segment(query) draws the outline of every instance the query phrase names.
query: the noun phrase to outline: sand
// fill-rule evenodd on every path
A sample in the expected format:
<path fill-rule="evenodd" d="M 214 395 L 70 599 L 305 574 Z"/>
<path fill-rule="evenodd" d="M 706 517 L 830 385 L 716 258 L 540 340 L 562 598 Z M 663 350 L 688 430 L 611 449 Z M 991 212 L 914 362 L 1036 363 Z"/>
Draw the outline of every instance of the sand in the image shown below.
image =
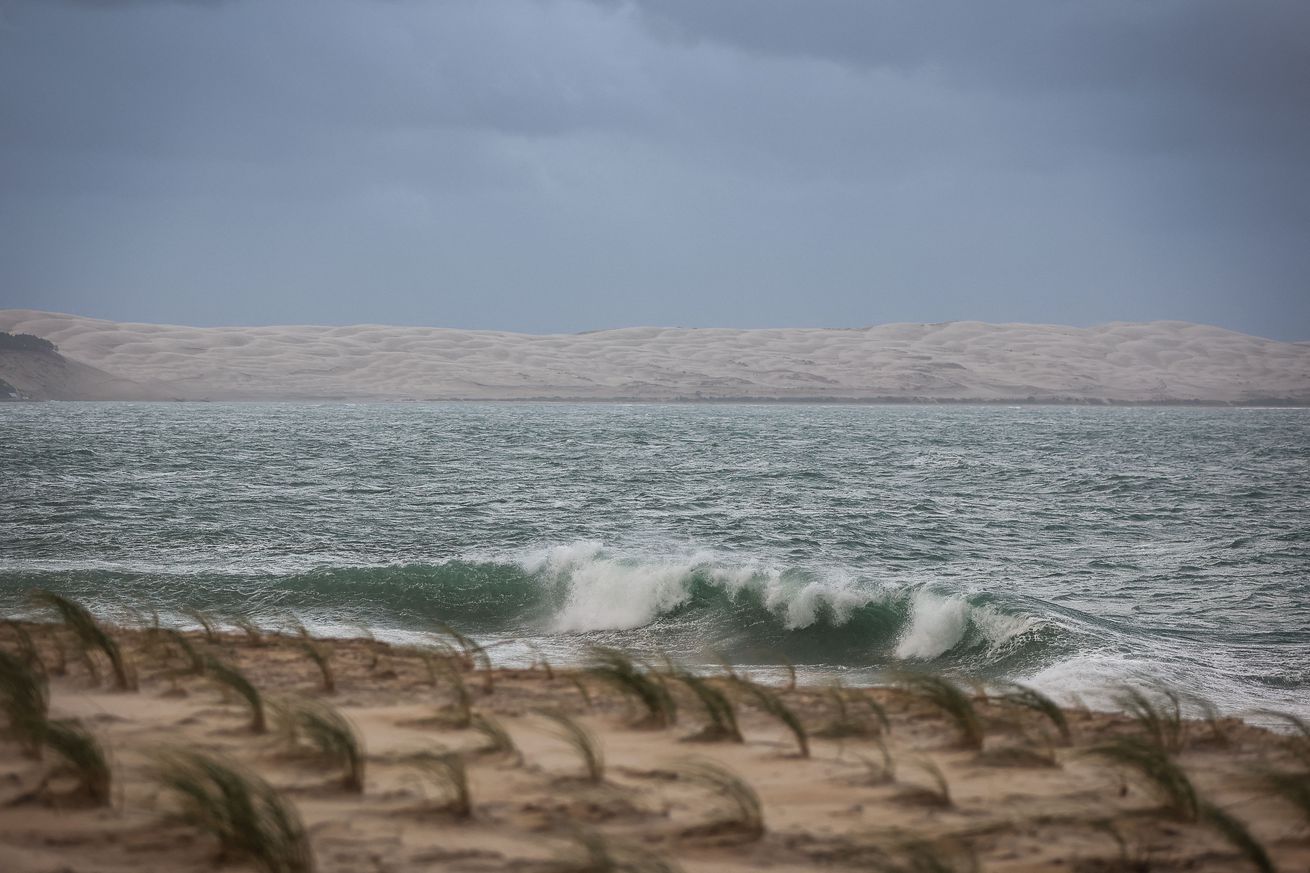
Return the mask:
<path fill-rule="evenodd" d="M 0 742 L 0 868 L 11 873 L 119 871 L 150 873 L 216 869 L 217 843 L 175 817 L 176 802 L 149 778 L 159 751 L 180 746 L 230 756 L 270 780 L 304 817 L 319 871 L 536 871 L 601 869 L 578 864 L 578 827 L 676 863 L 688 871 L 877 870 L 876 862 L 903 860 L 900 847 L 913 838 L 974 853 L 987 871 L 1252 870 L 1213 829 L 1168 815 L 1136 780 L 1086 754 L 1088 747 L 1140 729 L 1124 717 L 1070 709 L 1073 747 L 1057 746 L 1041 715 L 978 699 L 988 736 L 983 753 L 959 748 L 956 732 L 933 707 L 896 689 L 851 690 L 850 706 L 863 725 L 874 724 L 859 696 L 868 694 L 885 706 L 891 724 L 883 739 L 895 764 L 895 781 L 878 781 L 864 760 L 883 760 L 873 736 L 812 739 L 812 757 L 802 760 L 790 735 L 765 713 L 739 700 L 743 744 L 694 742 L 702 721 L 695 700 L 679 686 L 680 720 L 665 729 L 639 728 L 630 702 L 588 676 L 584 681 L 593 702 L 587 706 L 572 673 L 497 669 L 491 689 L 484 688 L 485 670 L 465 674 L 476 711 L 497 717 L 516 741 L 523 758 L 478 754 L 485 737 L 438 721 L 456 711 L 450 682 L 433 683 L 420 657 L 363 639 L 330 641 L 337 688 L 329 695 L 297 640 L 288 636 L 259 641 L 230 632 L 211 642 L 190 633 L 191 642 L 245 669 L 269 699 L 312 698 L 330 702 L 354 724 L 367 749 L 364 792 L 348 792 L 332 765 L 288 754 L 285 735 L 250 733 L 246 707 L 203 677 L 178 675 L 182 662 L 141 632 L 119 632 L 141 683 L 135 692 L 106 691 L 77 660 L 51 682 L 53 714 L 82 720 L 111 751 L 115 778 L 110 807 L 92 807 L 72 796 L 73 782 L 59 777 L 37 791 L 50 765 L 23 758 L 14 742 Z M 1307 819 L 1260 790 L 1249 778 L 1260 762 L 1290 768 L 1289 740 L 1235 720 L 1187 723 L 1180 761 L 1204 796 L 1247 823 L 1284 871 L 1308 869 Z M 731 768 L 759 792 L 766 831 L 754 836 L 723 822 L 731 804 L 685 776 L 688 759 L 712 759 Z M 462 820 L 443 808 L 445 797 L 405 756 L 438 746 L 468 752 L 473 816 Z M 578 757 L 537 712 L 545 707 L 570 713 L 599 739 L 607 766 L 603 784 L 584 782 Z M 839 714 L 828 690 L 802 687 L 782 695 L 814 732 Z M 949 786 L 950 805 L 931 802 L 932 766 L 939 767 Z M 50 627 L 29 626 L 47 663 L 55 662 Z M 13 628 L 0 629 L 0 644 L 15 652 Z M 233 857 L 222 869 L 254 869 Z M 755 679 L 785 682 L 785 675 L 760 673 Z"/>
<path fill-rule="evenodd" d="M 367 325 L 342 327 L 294 326 L 202 328 L 117 322 L 27 310 L 0 310 L 0 331 L 32 333 L 55 341 L 65 356 L 129 382 L 108 393 L 119 399 L 255 400 L 440 400 L 444 399 L 964 401 L 979 402 L 1310 403 L 1310 345 L 1268 340 L 1214 327 L 1181 322 L 1113 323 L 1085 329 L 1065 326 L 968 322 L 882 325 L 865 329 L 691 329 L 644 327 L 558 335 Z M 107 399 L 103 381 L 85 399 Z M 0 376 L 27 390 L 5 372 L 0 361 Z"/>

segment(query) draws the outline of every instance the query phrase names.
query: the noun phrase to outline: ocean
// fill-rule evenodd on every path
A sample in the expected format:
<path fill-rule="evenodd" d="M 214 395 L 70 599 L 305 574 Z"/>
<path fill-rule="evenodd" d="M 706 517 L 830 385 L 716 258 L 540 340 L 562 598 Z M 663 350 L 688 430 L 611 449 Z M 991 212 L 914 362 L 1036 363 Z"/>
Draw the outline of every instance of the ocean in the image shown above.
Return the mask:
<path fill-rule="evenodd" d="M 968 681 L 1022 680 L 1066 700 L 1105 705 L 1123 684 L 1162 683 L 1233 714 L 1268 708 L 1310 713 L 1310 409 L 1275 409 L 729 404 L 276 404 L 0 403 L 0 608 L 10 615 L 31 613 L 25 592 L 40 586 L 75 595 L 108 617 L 189 624 L 188 606 L 277 626 L 294 617 L 320 632 L 419 642 L 441 621 L 483 640 L 499 663 L 577 663 L 598 643 L 705 667 L 726 659 L 767 680 L 792 663 L 805 678 L 879 683 L 905 670 L 940 670 Z"/>

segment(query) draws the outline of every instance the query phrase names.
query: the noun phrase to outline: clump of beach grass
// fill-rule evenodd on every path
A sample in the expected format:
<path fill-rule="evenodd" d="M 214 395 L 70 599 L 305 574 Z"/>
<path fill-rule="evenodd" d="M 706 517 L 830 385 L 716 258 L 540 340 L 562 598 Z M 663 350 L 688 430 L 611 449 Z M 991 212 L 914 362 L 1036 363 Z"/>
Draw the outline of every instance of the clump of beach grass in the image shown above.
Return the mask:
<path fill-rule="evenodd" d="M 857 701 L 863 702 L 868 710 L 867 716 L 854 712 L 852 706 L 852 694 L 843 684 L 840 679 L 835 679 L 825 690 L 825 696 L 833 708 L 834 714 L 827 724 L 814 732 L 815 736 L 830 738 L 841 738 L 874 736 L 890 728 L 890 723 L 884 709 L 876 700 L 866 695 L 854 695 Z"/>
<path fill-rule="evenodd" d="M 726 802 L 726 808 L 712 821 L 684 830 L 684 836 L 707 835 L 729 831 L 749 840 L 760 839 L 766 830 L 762 802 L 754 788 L 742 777 L 730 769 L 716 762 L 707 760 L 693 760 L 685 763 L 679 770 L 680 776 L 711 791 Z"/>
<path fill-rule="evenodd" d="M 200 675 L 204 673 L 206 668 L 205 656 L 190 640 L 184 633 L 176 629 L 168 628 L 163 631 L 164 636 L 184 661 L 186 665 L 183 671 L 183 675 Z"/>
<path fill-rule="evenodd" d="M 194 607 L 187 607 L 182 610 L 183 614 L 195 621 L 200 627 L 206 642 L 212 645 L 219 642 L 219 634 L 216 620 L 211 614 Z"/>
<path fill-rule="evenodd" d="M 78 784 L 78 793 L 94 805 L 106 805 L 110 804 L 112 773 L 108 757 L 103 747 L 93 734 L 74 721 L 66 720 L 49 720 L 42 729 L 44 745 L 56 754 L 61 762 L 58 770 L 75 778 Z"/>
<path fill-rule="evenodd" d="M 968 749 L 981 750 L 984 742 L 984 726 L 970 697 L 950 680 L 938 675 L 911 673 L 901 677 L 902 685 L 923 700 L 941 711 L 956 728 L 960 747 Z"/>
<path fill-rule="evenodd" d="M 772 689 L 746 679 L 738 679 L 734 686 L 750 697 L 756 705 L 766 713 L 780 721 L 792 734 L 797 744 L 799 756 L 803 758 L 810 758 L 809 734 L 800 718 L 782 699 L 780 694 Z"/>
<path fill-rule="evenodd" d="M 326 694 L 333 694 L 336 690 L 335 674 L 332 665 L 332 650 L 329 645 L 316 640 L 306 632 L 301 636 L 299 643 L 302 650 L 315 665 L 320 673 L 322 691 Z"/>
<path fill-rule="evenodd" d="M 453 728 L 462 729 L 468 728 L 472 724 L 473 710 L 472 694 L 457 665 L 448 660 L 443 659 L 434 662 L 437 670 L 445 679 L 449 685 L 453 695 L 452 710 L 439 716 L 441 722 Z"/>
<path fill-rule="evenodd" d="M 472 817 L 473 808 L 465 756 L 457 751 L 443 750 L 418 752 L 407 759 L 440 788 L 445 795 L 445 799 L 439 808 L 456 818 L 465 819 Z"/>
<path fill-rule="evenodd" d="M 40 758 L 48 725 L 49 695 L 48 685 L 44 675 L 35 668 L 34 664 L 19 656 L 0 650 L 0 710 L 7 718 L 9 734 L 18 742 L 29 757 Z"/>
<path fill-rule="evenodd" d="M 254 733 L 263 734 L 267 728 L 264 700 L 260 691 L 242 671 L 233 664 L 212 656 L 205 656 L 203 662 L 205 676 L 224 688 L 234 692 L 246 702 L 251 712 L 250 730 Z"/>
<path fill-rule="evenodd" d="M 1185 725 L 1179 695 L 1169 689 L 1161 686 L 1148 693 L 1136 688 L 1125 688 L 1116 699 L 1117 703 L 1136 723 L 1150 743 L 1167 754 L 1175 754 L 1183 749 Z"/>
<path fill-rule="evenodd" d="M 896 768 L 895 761 L 883 736 L 878 735 L 872 738 L 879 752 L 880 761 L 876 761 L 866 755 L 856 755 L 865 767 L 868 783 L 875 785 L 890 783 L 896 781 Z"/>
<path fill-rule="evenodd" d="M 115 689 L 128 690 L 135 688 L 135 684 L 128 665 L 116 640 L 94 617 L 86 607 L 75 601 L 47 590 L 35 590 L 31 596 L 38 603 L 52 608 L 58 613 L 65 625 L 81 643 L 84 651 L 99 650 L 108 658 L 114 675 Z"/>
<path fill-rule="evenodd" d="M 1051 723 L 1059 734 L 1061 745 L 1069 746 L 1072 742 L 1072 732 L 1066 715 L 1061 707 L 1051 698 L 1028 686 L 1018 683 L 1004 683 L 1001 688 L 998 699 L 1006 704 L 1019 708 L 1028 710 L 1041 715 Z"/>
<path fill-rule="evenodd" d="M 707 680 L 688 671 L 682 670 L 673 674 L 675 679 L 690 689 L 701 704 L 705 713 L 707 722 L 703 729 L 688 739 L 705 742 L 724 741 L 739 743 L 743 742 L 743 737 L 740 731 L 732 699 L 719 688 L 714 686 Z"/>
<path fill-rule="evenodd" d="M 244 633 L 248 644 L 253 647 L 261 647 L 265 645 L 265 636 L 264 631 L 248 614 L 236 613 L 231 616 L 232 624 Z"/>
<path fill-rule="evenodd" d="M 539 715 L 551 722 L 555 729 L 552 733 L 576 752 L 583 765 L 585 781 L 595 784 L 599 784 L 605 781 L 605 764 L 603 750 L 598 740 L 586 727 L 561 711 L 548 709 L 538 711 Z"/>
<path fill-rule="evenodd" d="M 459 647 L 463 654 L 463 659 L 467 667 L 479 673 L 483 680 L 483 693 L 488 694 L 494 693 L 494 670 L 490 655 L 486 648 L 469 636 L 444 623 L 436 623 L 439 632 L 451 637 Z"/>
<path fill-rule="evenodd" d="M 263 873 L 312 873 L 314 864 L 307 835 L 296 810 L 262 779 L 221 758 L 192 751 L 174 751 L 161 756 L 154 773 L 154 779 L 179 798 L 183 821 L 209 834 L 217 840 L 223 857 L 233 856 L 248 859 Z"/>
<path fill-rule="evenodd" d="M 573 828 L 570 835 L 572 844 L 568 852 L 559 854 L 549 866 L 550 873 L 681 873 L 681 868 L 675 862 L 644 847 L 630 843 L 617 841 L 593 829 Z"/>
<path fill-rule="evenodd" d="M 294 743 L 303 738 L 318 756 L 343 770 L 342 787 L 349 792 L 363 793 L 366 759 L 361 739 L 351 724 L 338 710 L 320 701 L 297 700 L 285 707 L 284 716 L 288 721 L 288 735 Z"/>
<path fill-rule="evenodd" d="M 909 763 L 928 777 L 932 785 L 914 784 L 905 784 L 897 795 L 897 799 L 903 803 L 944 809 L 953 806 L 953 802 L 948 781 L 944 773 L 938 765 L 929 758 L 911 758 Z"/>
<path fill-rule="evenodd" d="M 516 765 L 522 762 L 522 754 L 512 737 L 500 721 L 493 716 L 483 713 L 475 713 L 470 726 L 486 740 L 486 744 L 477 750 L 478 754 L 510 757 Z"/>
<path fill-rule="evenodd" d="M 590 654 L 589 674 L 609 684 L 638 702 L 646 714 L 638 721 L 636 726 L 662 728 L 669 727 L 676 723 L 677 716 L 676 703 L 663 682 L 649 671 L 641 669 L 627 654 L 617 649 L 605 647 L 594 647 Z"/>
<path fill-rule="evenodd" d="M 3 624 L 12 631 L 18 646 L 19 655 L 25 663 L 43 673 L 47 670 L 39 650 L 31 634 L 21 621 L 6 619 Z"/>

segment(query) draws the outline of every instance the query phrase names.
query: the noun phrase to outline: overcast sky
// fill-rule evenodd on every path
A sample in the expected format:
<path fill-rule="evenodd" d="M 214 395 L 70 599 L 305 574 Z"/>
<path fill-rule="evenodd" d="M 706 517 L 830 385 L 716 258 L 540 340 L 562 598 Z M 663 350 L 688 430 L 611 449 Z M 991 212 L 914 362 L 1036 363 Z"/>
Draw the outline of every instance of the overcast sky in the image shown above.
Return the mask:
<path fill-rule="evenodd" d="M 1246 0 L 309 0 L 0 0 L 0 307 L 35 307 L 123 320 L 210 324 L 379 322 L 549 332 L 644 324 L 695 326 L 841 326 L 968 319 L 1092 324 L 1116 320 L 1189 319 L 1283 339 L 1310 339 L 1310 1 Z"/>

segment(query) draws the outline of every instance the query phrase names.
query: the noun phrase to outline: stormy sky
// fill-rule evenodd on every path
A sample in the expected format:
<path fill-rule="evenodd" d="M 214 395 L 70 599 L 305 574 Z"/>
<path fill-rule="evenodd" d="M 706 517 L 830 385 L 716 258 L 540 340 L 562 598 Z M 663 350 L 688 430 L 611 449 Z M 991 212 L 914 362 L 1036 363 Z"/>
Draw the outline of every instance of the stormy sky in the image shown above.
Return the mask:
<path fill-rule="evenodd" d="M 0 307 L 33 307 L 125 320 L 210 324 L 375 322 L 550 332 L 645 324 L 692 326 L 841 326 L 968 319 L 1093 324 L 1115 320 L 1190 319 L 1282 339 L 1310 339 L 1310 2 L 1288 0 L 263 0 L 0 0 Z"/>

